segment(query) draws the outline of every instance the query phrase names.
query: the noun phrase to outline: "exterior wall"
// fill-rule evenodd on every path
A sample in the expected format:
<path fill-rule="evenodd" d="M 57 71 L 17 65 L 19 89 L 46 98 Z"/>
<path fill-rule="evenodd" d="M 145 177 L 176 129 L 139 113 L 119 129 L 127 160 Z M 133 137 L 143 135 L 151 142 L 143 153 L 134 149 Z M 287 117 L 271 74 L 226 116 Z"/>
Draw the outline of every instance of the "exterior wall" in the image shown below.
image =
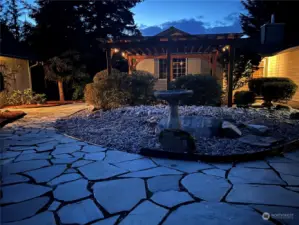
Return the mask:
<path fill-rule="evenodd" d="M 188 58 L 187 61 L 187 74 L 200 74 L 201 72 L 201 61 L 202 63 L 201 59 L 197 58 Z"/>
<path fill-rule="evenodd" d="M 211 73 L 211 67 L 208 61 L 206 60 L 201 60 L 201 73 L 199 74 L 204 75 L 210 75 Z"/>
<path fill-rule="evenodd" d="M 9 79 L 5 80 L 6 85 L 5 86 L 6 89 L 10 91 L 15 90 L 22 90 L 26 89 L 31 88 L 31 81 L 29 65 L 29 61 L 25 59 L 20 59 L 8 57 L 0 56 L 0 65 L 2 71 L 3 67 L 5 67 L 5 68 L 11 75 Z"/>

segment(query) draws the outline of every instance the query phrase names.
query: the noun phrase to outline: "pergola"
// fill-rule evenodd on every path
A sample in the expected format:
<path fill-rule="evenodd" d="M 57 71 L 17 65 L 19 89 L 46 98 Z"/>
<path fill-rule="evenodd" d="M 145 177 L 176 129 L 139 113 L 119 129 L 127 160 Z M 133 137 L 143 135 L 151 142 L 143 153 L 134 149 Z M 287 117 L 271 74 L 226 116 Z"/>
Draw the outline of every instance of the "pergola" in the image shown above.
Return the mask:
<path fill-rule="evenodd" d="M 171 80 L 172 63 L 172 59 L 185 57 L 186 58 L 198 57 L 207 60 L 210 64 L 212 70 L 211 76 L 215 73 L 218 54 L 223 50 L 229 51 L 228 74 L 228 94 L 228 106 L 232 107 L 232 98 L 233 91 L 232 84 L 235 48 L 242 48 L 250 46 L 252 48 L 261 48 L 261 42 L 247 38 L 241 38 L 242 34 L 238 33 L 228 34 L 191 35 L 181 31 L 173 27 L 155 36 L 149 36 L 145 37 L 141 36 L 134 36 L 122 37 L 121 39 L 111 40 L 97 39 L 100 42 L 99 47 L 106 50 L 108 74 L 111 74 L 112 67 L 111 58 L 114 52 L 119 51 L 123 51 L 123 56 L 127 58 L 129 66 L 129 74 L 140 60 L 153 58 L 157 59 L 167 59 L 167 88 Z"/>

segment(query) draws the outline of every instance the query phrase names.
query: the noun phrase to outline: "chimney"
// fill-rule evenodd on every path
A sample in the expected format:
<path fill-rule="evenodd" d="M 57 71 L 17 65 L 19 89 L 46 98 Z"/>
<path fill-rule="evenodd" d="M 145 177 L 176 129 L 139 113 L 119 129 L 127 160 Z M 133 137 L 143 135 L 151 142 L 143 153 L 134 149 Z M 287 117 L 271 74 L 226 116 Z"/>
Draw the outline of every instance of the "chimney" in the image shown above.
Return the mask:
<path fill-rule="evenodd" d="M 261 43 L 267 45 L 274 45 L 279 46 L 283 44 L 284 36 L 284 28 L 285 24 L 283 23 L 275 23 L 275 17 L 273 13 L 271 16 L 271 23 L 265 24 L 262 26 L 261 27 Z"/>

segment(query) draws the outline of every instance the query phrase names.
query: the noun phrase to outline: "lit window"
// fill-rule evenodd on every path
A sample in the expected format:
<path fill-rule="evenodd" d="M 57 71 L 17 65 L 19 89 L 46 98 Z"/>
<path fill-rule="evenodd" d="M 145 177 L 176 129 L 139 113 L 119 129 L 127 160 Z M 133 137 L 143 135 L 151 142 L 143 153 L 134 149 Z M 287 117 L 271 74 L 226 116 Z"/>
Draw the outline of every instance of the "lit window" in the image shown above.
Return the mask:
<path fill-rule="evenodd" d="M 173 79 L 175 79 L 182 76 L 186 75 L 186 58 L 176 58 L 174 59 L 173 60 Z"/>
<path fill-rule="evenodd" d="M 166 59 L 159 59 L 159 79 L 166 79 L 167 77 L 167 63 Z"/>

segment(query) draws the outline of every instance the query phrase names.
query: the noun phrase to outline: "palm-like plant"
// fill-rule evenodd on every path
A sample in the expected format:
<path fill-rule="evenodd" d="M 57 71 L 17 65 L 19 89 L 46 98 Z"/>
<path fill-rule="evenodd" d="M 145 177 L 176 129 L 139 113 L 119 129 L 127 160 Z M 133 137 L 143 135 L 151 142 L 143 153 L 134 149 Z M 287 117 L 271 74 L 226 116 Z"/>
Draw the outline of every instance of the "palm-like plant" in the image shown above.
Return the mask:
<path fill-rule="evenodd" d="M 68 82 L 75 79 L 79 79 L 86 76 L 86 74 L 84 71 L 84 67 L 81 63 L 80 60 L 80 56 L 78 52 L 69 50 L 65 52 L 59 56 L 56 56 L 48 60 L 44 65 L 45 75 L 45 79 L 53 81 L 56 81 L 58 84 L 59 95 L 60 101 L 65 101 L 63 86 L 63 82 Z"/>

